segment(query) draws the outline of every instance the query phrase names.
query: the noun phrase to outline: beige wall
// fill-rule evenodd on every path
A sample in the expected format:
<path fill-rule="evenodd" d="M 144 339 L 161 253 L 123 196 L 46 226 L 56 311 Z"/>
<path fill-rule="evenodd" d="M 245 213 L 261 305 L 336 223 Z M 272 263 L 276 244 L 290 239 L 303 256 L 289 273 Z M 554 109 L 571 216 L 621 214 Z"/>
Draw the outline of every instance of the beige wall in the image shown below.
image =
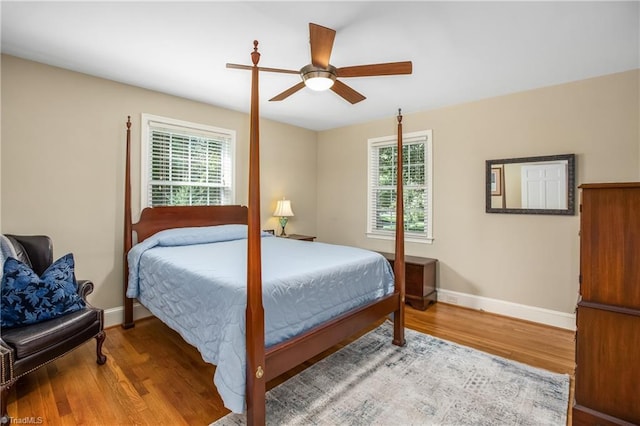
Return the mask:
<path fill-rule="evenodd" d="M 1 190 L 2 186 L 2 172 L 1 174 L 2 166 L 2 159 L 1 161 L 2 155 L 1 157 L 2 150 L 1 137 L 0 135 L 0 190 Z M 1 191 L 0 192 L 0 230 L 1 232 L 2 216 L 2 196 Z M 0 134 L 1 136 L 2 129 L 2 120 L 1 115 L 2 107 L 0 102 Z M 2 55 L 0 55 L 0 82 L 1 82 L 2 69 L 1 65 L 2 61 Z M 0 83 L 0 99 L 1 99 L 2 93 L 2 86 Z"/>
<path fill-rule="evenodd" d="M 579 267 L 579 216 L 485 214 L 484 160 L 572 153 L 577 154 L 577 183 L 605 181 L 627 181 L 640 179 L 638 71 L 623 73 L 464 104 L 431 111 L 404 114 L 404 132 L 433 129 L 434 183 L 434 244 L 407 243 L 407 254 L 439 258 L 439 286 L 443 289 L 572 314 L 577 300 Z M 318 238 L 323 241 L 354 245 L 377 250 L 393 251 L 393 242 L 366 238 L 367 139 L 396 134 L 395 105 L 390 105 L 389 119 L 321 132 L 318 138 Z"/>
<path fill-rule="evenodd" d="M 570 313 L 574 310 L 577 294 L 579 217 L 489 214 L 484 213 L 484 160 L 568 153 L 577 153 L 577 182 L 640 180 L 639 96 L 638 71 L 634 71 L 424 112 L 403 114 L 405 132 L 432 129 L 434 142 L 434 243 L 430 245 L 407 243 L 407 253 L 439 258 L 439 284 L 443 289 Z M 125 122 L 127 115 L 133 115 L 134 217 L 139 213 L 139 150 L 140 116 L 143 112 L 237 130 L 237 203 L 246 203 L 248 128 L 248 115 L 7 56 L 2 56 L 2 114 L 0 172 L 1 232 L 50 234 L 54 239 L 57 257 L 71 250 L 76 255 L 78 276 L 93 279 L 97 286 L 91 302 L 106 308 L 122 305 L 122 247 Z M 290 197 L 295 215 L 287 226 L 287 231 L 317 235 L 320 240 L 392 252 L 392 242 L 365 238 L 367 138 L 396 134 L 395 107 L 391 105 L 388 119 L 318 133 L 266 120 L 261 120 L 263 219 L 264 228 L 278 228 L 277 221 L 270 216 L 279 197 Z"/>
<path fill-rule="evenodd" d="M 2 56 L 1 211 L 1 230 L 6 233 L 49 234 L 54 240 L 55 257 L 72 251 L 76 259 L 78 277 L 91 279 L 97 284 L 91 302 L 106 309 L 122 305 L 123 196 L 125 149 L 125 123 L 127 115 L 132 115 L 134 218 L 139 214 L 139 191 L 140 113 L 147 113 L 237 130 L 237 178 L 236 203 L 246 204 L 248 177 L 247 169 L 249 116 L 244 114 L 8 56 Z M 316 132 L 261 119 L 261 173 L 262 199 L 261 210 L 264 228 L 275 228 L 278 222 L 271 217 L 277 198 L 290 197 L 295 214 L 287 228 L 290 232 L 315 234 L 316 182 Z"/>

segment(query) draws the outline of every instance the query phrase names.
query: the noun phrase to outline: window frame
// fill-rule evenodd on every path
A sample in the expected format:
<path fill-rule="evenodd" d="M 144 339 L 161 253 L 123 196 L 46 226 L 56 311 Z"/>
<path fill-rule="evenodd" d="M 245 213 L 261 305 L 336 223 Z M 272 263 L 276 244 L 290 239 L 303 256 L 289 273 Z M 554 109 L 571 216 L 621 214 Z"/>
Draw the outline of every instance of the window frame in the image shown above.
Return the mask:
<path fill-rule="evenodd" d="M 151 201 L 149 197 L 150 189 L 150 156 L 151 142 L 150 138 L 152 129 L 164 126 L 178 130 L 186 133 L 192 135 L 211 137 L 215 135 L 222 135 L 229 138 L 229 146 L 231 186 L 230 204 L 235 204 L 236 200 L 236 131 L 193 122 L 155 115 L 146 113 L 141 113 L 141 151 L 140 162 L 141 166 L 140 171 L 140 192 L 141 208 L 151 207 Z"/>
<path fill-rule="evenodd" d="M 426 197 L 425 216 L 426 232 L 422 233 L 405 230 L 405 240 L 411 242 L 424 243 L 433 244 L 433 150 L 432 129 L 407 133 L 403 133 L 403 148 L 409 145 L 417 143 L 425 143 L 425 183 L 424 187 L 427 193 Z M 372 197 L 373 189 L 373 150 L 383 147 L 393 146 L 397 146 L 397 135 L 367 139 L 367 223 L 366 236 L 369 238 L 391 240 L 395 238 L 395 231 L 382 231 L 374 229 L 375 217 Z"/>

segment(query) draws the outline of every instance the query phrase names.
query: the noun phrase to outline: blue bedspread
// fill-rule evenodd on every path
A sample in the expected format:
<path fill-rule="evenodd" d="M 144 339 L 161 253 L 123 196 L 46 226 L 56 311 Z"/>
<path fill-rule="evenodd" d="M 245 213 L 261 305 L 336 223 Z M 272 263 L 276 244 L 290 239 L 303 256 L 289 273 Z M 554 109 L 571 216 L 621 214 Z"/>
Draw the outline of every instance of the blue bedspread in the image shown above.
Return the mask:
<path fill-rule="evenodd" d="M 245 225 L 224 225 L 215 227 L 174 229 L 160 232 L 133 247 L 129 253 L 129 282 L 127 297 L 136 298 L 154 314 L 199 350 L 204 360 L 217 366 L 213 380 L 226 407 L 235 412 L 243 412 L 245 408 L 245 369 L 246 357 L 245 330 L 247 245 Z M 265 313 L 265 343 L 268 347 L 292 337 L 353 308 L 393 292 L 393 275 L 387 259 L 377 253 L 357 248 L 263 236 L 262 241 L 262 264 L 263 302 Z"/>

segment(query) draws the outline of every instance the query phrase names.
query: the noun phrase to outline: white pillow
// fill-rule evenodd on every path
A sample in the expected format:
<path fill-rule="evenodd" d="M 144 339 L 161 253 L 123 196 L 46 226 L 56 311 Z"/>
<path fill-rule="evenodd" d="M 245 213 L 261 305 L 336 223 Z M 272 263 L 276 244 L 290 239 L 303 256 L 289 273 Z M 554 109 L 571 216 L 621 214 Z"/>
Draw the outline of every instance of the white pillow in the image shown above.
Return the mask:
<path fill-rule="evenodd" d="M 3 234 L 0 234 L 0 267 L 3 267 L 6 259 L 10 257 L 17 258 L 17 254 L 13 245 L 9 239 Z"/>

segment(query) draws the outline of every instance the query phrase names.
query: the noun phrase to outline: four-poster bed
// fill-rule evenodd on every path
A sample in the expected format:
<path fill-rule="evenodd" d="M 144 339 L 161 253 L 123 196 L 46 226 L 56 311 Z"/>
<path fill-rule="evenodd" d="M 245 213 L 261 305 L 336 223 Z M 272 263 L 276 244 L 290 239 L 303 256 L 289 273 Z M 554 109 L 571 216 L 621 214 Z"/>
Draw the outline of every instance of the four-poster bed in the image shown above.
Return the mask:
<path fill-rule="evenodd" d="M 283 291 L 273 290 L 271 281 L 285 281 L 281 272 L 275 271 L 269 262 L 271 251 L 284 244 L 298 244 L 296 251 L 311 253 L 303 250 L 329 250 L 327 244 L 294 241 L 262 235 L 260 219 L 260 191 L 258 81 L 260 55 L 257 50 L 258 41 L 254 41 L 251 94 L 251 114 L 248 207 L 236 206 L 204 206 L 156 207 L 143 209 L 138 223 L 132 223 L 131 212 L 130 164 L 131 120 L 127 120 L 127 141 L 124 238 L 125 308 L 124 328 L 133 327 L 133 298 L 138 297 L 137 278 L 131 279 L 134 270 L 137 275 L 143 266 L 142 259 L 153 250 L 154 262 L 164 264 L 164 254 L 178 250 L 166 240 L 184 240 L 185 236 L 174 237 L 166 232 L 187 232 L 187 239 L 193 239 L 202 244 L 187 257 L 192 261 L 209 242 L 204 240 L 203 234 L 216 234 L 216 241 L 232 246 L 244 247 L 245 253 L 234 257 L 239 262 L 246 263 L 246 288 L 242 289 L 242 298 L 246 297 L 244 324 L 233 324 L 232 331 L 246 327 L 244 334 L 246 351 L 244 394 L 248 424 L 264 424 L 266 382 L 340 342 L 389 314 L 393 314 L 394 324 L 393 344 L 404 345 L 404 220 L 402 194 L 402 115 L 398 114 L 398 137 L 396 231 L 394 274 L 390 273 L 388 262 L 379 254 L 360 249 L 334 246 L 346 251 L 334 256 L 340 258 L 339 267 L 356 271 L 356 275 L 369 277 L 366 281 L 344 272 L 336 273 L 338 267 L 327 261 L 326 265 L 314 257 L 314 269 L 324 269 L 333 278 L 339 276 L 348 281 L 347 287 L 367 286 L 372 273 L 360 273 L 366 262 L 381 276 L 376 287 L 363 289 L 360 295 L 348 301 L 338 310 L 332 306 L 321 309 L 308 327 L 292 336 L 274 337 L 272 323 L 265 320 L 265 306 L 267 319 L 273 318 L 278 301 L 274 295 Z M 172 326 L 173 298 L 178 296 L 171 295 L 156 312 L 151 311 Z M 166 286 L 166 291 L 171 291 L 185 282 L 195 280 L 189 275 L 170 278 L 163 270 L 160 280 L 170 284 Z M 242 233 L 241 226 L 246 224 L 245 237 L 229 241 L 227 229 Z M 215 311 L 220 315 L 228 315 L 212 308 L 199 313 L 201 322 L 208 323 L 202 316 Z M 232 253 L 225 245 L 218 253 Z M 158 298 L 155 294 L 148 302 L 153 305 Z M 137 233 L 137 245 L 133 245 L 133 232 Z M 385 287 L 385 273 L 389 276 L 390 284 Z M 320 286 L 311 288 L 313 292 L 324 291 Z M 225 238 L 219 239 L 220 229 L 224 229 Z M 309 281 L 322 282 L 321 275 Z M 357 260 L 347 264 L 344 258 Z M 231 265 L 235 261 L 230 258 L 225 262 Z M 268 250 L 262 251 L 263 243 Z"/>

